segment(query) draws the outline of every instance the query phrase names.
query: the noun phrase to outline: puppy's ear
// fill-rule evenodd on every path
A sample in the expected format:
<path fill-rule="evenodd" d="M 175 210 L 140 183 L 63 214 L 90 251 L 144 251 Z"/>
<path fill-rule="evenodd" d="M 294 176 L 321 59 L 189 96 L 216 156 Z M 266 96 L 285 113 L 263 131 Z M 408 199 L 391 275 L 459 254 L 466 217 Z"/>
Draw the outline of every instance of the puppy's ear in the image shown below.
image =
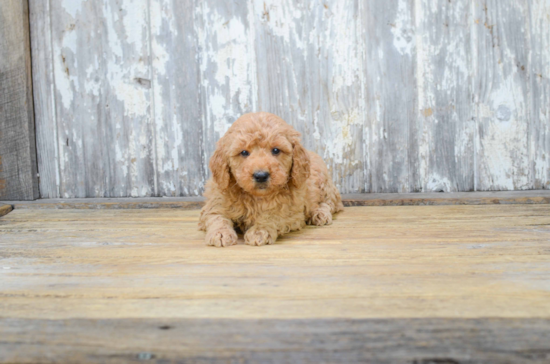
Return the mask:
<path fill-rule="evenodd" d="M 293 163 L 290 175 L 291 175 L 290 182 L 296 187 L 301 186 L 309 178 L 310 172 L 310 159 L 308 155 L 307 150 L 303 147 L 298 138 L 295 138 L 294 142 L 293 153 Z"/>
<path fill-rule="evenodd" d="M 227 154 L 225 150 L 224 144 L 221 139 L 217 144 L 217 147 L 213 155 L 210 160 L 209 165 L 212 175 L 213 179 L 220 189 L 224 190 L 229 187 L 230 179 L 230 170 L 227 158 Z"/>

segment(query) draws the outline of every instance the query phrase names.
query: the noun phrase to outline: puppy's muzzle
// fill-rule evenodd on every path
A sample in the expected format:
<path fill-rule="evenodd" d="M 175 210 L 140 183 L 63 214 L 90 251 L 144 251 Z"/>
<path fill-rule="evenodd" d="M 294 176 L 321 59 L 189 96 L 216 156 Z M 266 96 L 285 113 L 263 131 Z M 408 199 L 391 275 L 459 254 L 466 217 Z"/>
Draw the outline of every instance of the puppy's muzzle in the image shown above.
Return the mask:
<path fill-rule="evenodd" d="M 258 171 L 253 174 L 253 176 L 254 180 L 259 183 L 263 183 L 267 181 L 268 180 L 270 175 L 269 172 L 263 171 Z"/>

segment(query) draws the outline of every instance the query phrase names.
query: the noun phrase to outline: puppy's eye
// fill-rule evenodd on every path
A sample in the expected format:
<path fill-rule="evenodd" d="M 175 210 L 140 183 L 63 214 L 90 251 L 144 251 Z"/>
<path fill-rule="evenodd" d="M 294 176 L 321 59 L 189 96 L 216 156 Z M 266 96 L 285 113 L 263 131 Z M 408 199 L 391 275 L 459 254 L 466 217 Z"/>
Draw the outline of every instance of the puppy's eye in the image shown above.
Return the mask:
<path fill-rule="evenodd" d="M 250 155 L 250 153 L 248 151 L 244 150 L 242 151 L 241 151 L 240 155 L 245 157 Z"/>
<path fill-rule="evenodd" d="M 272 154 L 275 155 L 276 155 L 280 154 L 281 151 L 277 148 L 273 148 L 272 150 Z"/>

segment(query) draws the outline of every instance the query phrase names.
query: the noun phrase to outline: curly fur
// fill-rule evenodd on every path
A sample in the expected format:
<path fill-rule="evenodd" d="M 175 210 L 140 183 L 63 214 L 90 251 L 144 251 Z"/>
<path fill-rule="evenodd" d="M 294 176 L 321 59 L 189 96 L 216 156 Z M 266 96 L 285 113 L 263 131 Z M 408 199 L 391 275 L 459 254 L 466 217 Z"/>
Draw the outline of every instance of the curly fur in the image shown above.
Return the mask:
<path fill-rule="evenodd" d="M 220 247 L 233 245 L 237 243 L 236 227 L 244 233 L 245 243 L 258 246 L 274 243 L 278 236 L 304 227 L 306 223 L 320 226 L 332 223 L 332 215 L 343 210 L 340 194 L 330 178 L 326 165 L 320 156 L 304 148 L 300 142 L 300 134 L 280 118 L 275 115 L 263 112 L 246 114 L 239 118 L 219 141 L 210 162 L 212 177 L 206 184 L 205 196 L 207 201 L 200 214 L 200 229 L 206 231 L 206 244 Z M 267 171 L 271 175 L 266 183 L 259 183 L 253 179 L 253 174 L 258 171 Z M 281 152 L 276 156 L 272 152 L 273 148 L 278 148 Z M 249 151 L 249 156 L 240 155 L 243 150 Z"/>

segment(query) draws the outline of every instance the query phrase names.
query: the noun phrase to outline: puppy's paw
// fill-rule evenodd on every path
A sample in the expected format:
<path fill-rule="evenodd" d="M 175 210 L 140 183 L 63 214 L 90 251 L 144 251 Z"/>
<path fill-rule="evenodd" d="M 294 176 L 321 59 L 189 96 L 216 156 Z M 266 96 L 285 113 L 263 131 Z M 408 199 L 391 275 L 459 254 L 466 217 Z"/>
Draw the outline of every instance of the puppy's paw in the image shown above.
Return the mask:
<path fill-rule="evenodd" d="M 269 245 L 274 243 L 276 239 L 276 235 L 275 237 L 266 230 L 260 229 L 252 228 L 246 232 L 244 236 L 245 243 L 249 245 L 256 246 Z"/>
<path fill-rule="evenodd" d="M 206 245 L 210 246 L 223 247 L 234 245 L 237 243 L 238 237 L 236 233 L 233 229 L 226 228 L 220 229 L 208 232 L 206 236 Z"/>
<path fill-rule="evenodd" d="M 330 225 L 332 222 L 332 215 L 330 212 L 323 209 L 319 209 L 313 212 L 313 213 L 310 221 L 312 225 L 321 226 L 326 225 Z"/>

